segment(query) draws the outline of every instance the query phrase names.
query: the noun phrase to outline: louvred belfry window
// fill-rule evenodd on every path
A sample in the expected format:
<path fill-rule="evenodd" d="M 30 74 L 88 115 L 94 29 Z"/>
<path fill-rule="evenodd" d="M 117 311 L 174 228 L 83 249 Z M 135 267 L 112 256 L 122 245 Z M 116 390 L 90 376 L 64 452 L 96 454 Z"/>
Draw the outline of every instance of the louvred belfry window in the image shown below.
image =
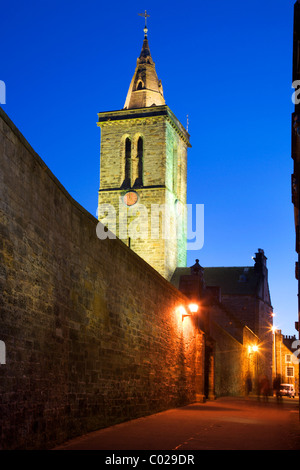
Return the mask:
<path fill-rule="evenodd" d="M 139 185 L 143 186 L 143 139 L 140 137 L 138 141 L 138 150 L 137 154 L 138 160 L 138 179 Z"/>
<path fill-rule="evenodd" d="M 125 180 L 124 182 L 126 187 L 130 188 L 131 186 L 131 142 L 129 138 L 126 138 L 125 145 Z"/>

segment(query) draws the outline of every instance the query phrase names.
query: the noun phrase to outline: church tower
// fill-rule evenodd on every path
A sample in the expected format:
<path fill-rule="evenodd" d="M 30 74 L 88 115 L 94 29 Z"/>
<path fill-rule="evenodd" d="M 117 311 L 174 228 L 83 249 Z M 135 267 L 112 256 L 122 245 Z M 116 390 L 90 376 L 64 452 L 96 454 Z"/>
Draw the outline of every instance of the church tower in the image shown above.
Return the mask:
<path fill-rule="evenodd" d="M 187 227 L 186 216 L 187 166 L 187 148 L 191 146 L 189 142 L 189 134 L 165 103 L 162 85 L 157 76 L 155 65 L 151 56 L 147 35 L 148 30 L 145 24 L 143 45 L 129 89 L 123 110 L 98 113 L 98 125 L 101 129 L 100 170 L 100 181 L 98 215 L 99 220 L 112 232 L 169 281 L 177 266 L 186 266 L 186 238 Z"/>

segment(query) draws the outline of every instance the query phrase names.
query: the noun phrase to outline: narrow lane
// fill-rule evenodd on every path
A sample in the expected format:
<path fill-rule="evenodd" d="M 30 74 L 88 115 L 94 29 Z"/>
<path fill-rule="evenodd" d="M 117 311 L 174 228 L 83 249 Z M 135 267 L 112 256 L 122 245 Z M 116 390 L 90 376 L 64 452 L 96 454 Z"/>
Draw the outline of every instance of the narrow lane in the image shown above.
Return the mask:
<path fill-rule="evenodd" d="M 194 404 L 184 407 L 170 410 L 147 417 L 134 420 L 94 432 L 69 441 L 55 448 L 55 450 L 195 450 L 300 450 L 300 427 L 298 413 L 298 400 L 285 399 L 281 405 L 277 405 L 273 399 L 266 404 L 253 399 L 248 400 L 231 398 L 223 398 L 215 401 L 199 404 Z"/>

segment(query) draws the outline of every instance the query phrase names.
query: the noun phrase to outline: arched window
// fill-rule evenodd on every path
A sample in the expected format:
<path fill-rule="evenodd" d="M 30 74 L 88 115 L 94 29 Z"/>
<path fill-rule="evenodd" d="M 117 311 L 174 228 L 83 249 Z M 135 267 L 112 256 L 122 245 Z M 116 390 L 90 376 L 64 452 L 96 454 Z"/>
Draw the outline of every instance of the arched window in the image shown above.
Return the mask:
<path fill-rule="evenodd" d="M 141 186 L 143 183 L 143 139 L 140 137 L 138 141 L 138 152 L 137 156 L 138 160 L 138 179 L 140 180 Z"/>
<path fill-rule="evenodd" d="M 125 165 L 124 180 L 122 186 L 122 188 L 130 188 L 131 186 L 131 140 L 127 137 L 125 141 Z"/>
<path fill-rule="evenodd" d="M 130 186 L 131 174 L 131 142 L 129 138 L 126 138 L 125 145 L 125 180 L 129 182 L 129 186 Z"/>
<path fill-rule="evenodd" d="M 143 160 L 144 154 L 143 156 L 144 148 L 143 138 L 139 137 L 137 144 L 137 176 L 134 185 L 135 187 L 139 187 L 143 186 Z"/>

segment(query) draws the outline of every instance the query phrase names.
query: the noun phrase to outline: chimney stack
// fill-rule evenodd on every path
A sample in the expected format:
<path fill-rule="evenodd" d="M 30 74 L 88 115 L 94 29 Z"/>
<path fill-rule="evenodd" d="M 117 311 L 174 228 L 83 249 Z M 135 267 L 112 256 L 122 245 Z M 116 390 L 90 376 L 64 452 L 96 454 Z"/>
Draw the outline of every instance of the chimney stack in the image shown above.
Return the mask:
<path fill-rule="evenodd" d="M 254 257 L 255 264 L 254 269 L 258 272 L 264 275 L 267 273 L 267 259 L 264 253 L 264 250 L 259 248 L 257 253 L 255 253 L 255 259 Z"/>

